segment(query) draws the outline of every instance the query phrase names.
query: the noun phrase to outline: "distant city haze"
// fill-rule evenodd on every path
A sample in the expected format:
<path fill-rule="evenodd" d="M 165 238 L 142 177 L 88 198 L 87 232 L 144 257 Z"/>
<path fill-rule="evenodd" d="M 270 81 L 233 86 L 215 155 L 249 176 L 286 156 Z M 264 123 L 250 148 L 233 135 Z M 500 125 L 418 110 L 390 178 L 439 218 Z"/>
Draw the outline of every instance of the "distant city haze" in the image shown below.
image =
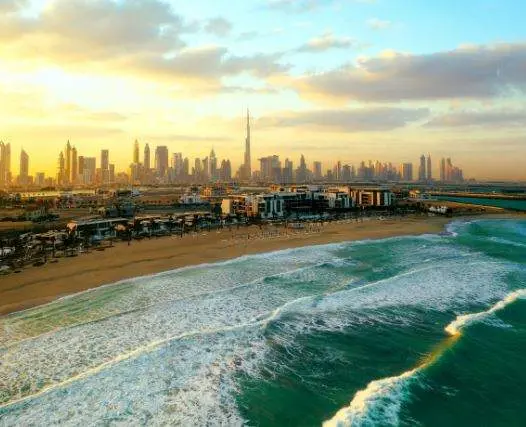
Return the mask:
<path fill-rule="evenodd" d="M 246 163 L 247 107 L 251 113 L 250 143 L 251 174 L 261 169 L 260 159 L 278 155 L 283 167 L 287 158 L 297 170 L 302 154 L 310 172 L 319 161 L 323 175 L 338 164 L 353 166 L 357 172 L 361 162 L 390 164 L 403 175 L 403 165 L 411 163 L 414 181 L 440 180 L 441 160 L 452 159 L 450 169 L 461 168 L 465 179 L 526 181 L 526 72 L 526 37 L 523 28 L 523 2 L 509 0 L 494 2 L 473 0 L 429 2 L 341 0 L 313 1 L 258 0 L 228 3 L 201 0 L 196 2 L 84 0 L 5 0 L 0 3 L 0 141 L 9 146 L 10 174 L 22 185 L 60 175 L 60 151 L 70 178 L 79 183 L 79 164 L 67 166 L 66 161 L 81 159 L 94 174 L 130 172 L 130 165 L 142 163 L 146 143 L 151 149 L 150 169 L 158 170 L 155 161 L 157 147 L 167 147 L 167 172 L 172 166 L 174 153 L 181 153 L 194 167 L 194 159 L 217 156 L 218 168 L 228 159 L 233 178 Z M 64 154 L 68 141 L 76 156 Z M 135 158 L 134 142 L 140 145 L 139 157 Z M 109 150 L 106 160 L 100 150 Z M 422 171 L 421 155 L 426 163 Z"/>

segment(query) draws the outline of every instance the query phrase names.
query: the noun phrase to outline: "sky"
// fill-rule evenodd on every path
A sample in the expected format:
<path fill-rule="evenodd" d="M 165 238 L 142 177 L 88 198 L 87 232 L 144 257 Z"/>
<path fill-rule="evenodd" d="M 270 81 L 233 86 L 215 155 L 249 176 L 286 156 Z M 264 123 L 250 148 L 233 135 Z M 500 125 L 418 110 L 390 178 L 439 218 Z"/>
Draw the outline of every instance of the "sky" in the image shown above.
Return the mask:
<path fill-rule="evenodd" d="M 356 165 L 363 160 L 417 163 L 420 154 L 431 154 L 436 176 L 440 157 L 451 157 L 454 164 L 463 168 L 465 176 L 480 179 L 526 180 L 526 3 L 522 0 L 39 0 L 0 0 L 0 140 L 12 144 L 14 172 L 18 172 L 18 156 L 22 147 L 30 156 L 30 172 L 44 171 L 54 176 L 59 152 L 69 139 L 82 155 L 99 157 L 101 148 L 110 149 L 110 161 L 124 171 L 131 161 L 134 140 L 152 147 L 163 145 L 190 158 L 207 156 L 213 147 L 219 159 L 230 158 L 235 168 L 243 159 L 246 108 L 252 115 L 252 153 L 254 166 L 258 157 L 275 154 L 292 159 L 296 166 L 302 153 L 309 164 L 320 159 L 327 170 L 338 160 Z"/>

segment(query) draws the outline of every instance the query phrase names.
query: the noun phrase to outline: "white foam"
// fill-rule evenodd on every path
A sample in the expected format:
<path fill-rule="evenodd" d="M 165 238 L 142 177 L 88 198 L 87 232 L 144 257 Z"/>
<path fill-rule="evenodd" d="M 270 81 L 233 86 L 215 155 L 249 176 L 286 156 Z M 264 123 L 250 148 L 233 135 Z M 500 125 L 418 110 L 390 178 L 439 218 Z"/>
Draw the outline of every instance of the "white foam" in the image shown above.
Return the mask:
<path fill-rule="evenodd" d="M 391 377 L 373 381 L 367 385 L 365 389 L 357 392 L 354 397 L 349 406 L 342 409 L 331 419 L 323 423 L 324 427 L 364 426 L 393 425 L 398 425 L 399 412 L 403 401 L 407 386 L 416 376 L 420 369 L 417 368 L 406 372 L 398 376 Z"/>
<path fill-rule="evenodd" d="M 526 298 L 526 289 L 520 289 L 509 294 L 486 311 L 458 316 L 458 317 L 445 328 L 446 332 L 451 335 L 455 335 L 460 334 L 462 329 L 472 323 L 482 320 L 496 312 L 501 310 L 521 298 Z"/>
<path fill-rule="evenodd" d="M 388 254 L 389 266 L 376 259 L 362 265 L 352 259 L 353 250 L 338 254 L 351 259 L 339 259 L 337 250 L 352 248 L 358 252 L 363 245 L 354 243 L 304 248 L 248 257 L 224 263 L 184 269 L 93 290 L 41 307 L 0 319 L 0 399 L 5 425 L 42 423 L 67 425 L 90 424 L 102 420 L 118 423 L 201 425 L 212 419 L 223 425 L 243 424 L 233 398 L 236 388 L 234 374 L 239 371 L 255 377 L 273 368 L 263 363 L 268 350 L 266 336 L 287 346 L 294 343 L 297 334 L 316 329 L 336 330 L 353 324 L 358 327 L 362 321 L 389 321 L 380 314 L 383 308 L 410 306 L 441 310 L 456 309 L 467 301 L 483 303 L 502 295 L 506 285 L 502 279 L 510 270 L 510 264 L 495 261 L 488 272 L 489 258 L 446 244 L 429 244 L 429 237 L 420 237 L 425 245 L 399 244 Z M 408 377 L 404 375 L 372 384 L 368 391 L 386 392 L 382 401 L 389 401 L 391 395 L 403 392 Z M 376 267 L 391 274 L 389 278 L 359 285 L 355 276 L 372 272 Z M 383 246 L 375 243 L 376 250 L 383 254 Z M 381 409 L 380 400 L 368 400 Z M 403 312 L 395 321 L 404 322 Z"/>

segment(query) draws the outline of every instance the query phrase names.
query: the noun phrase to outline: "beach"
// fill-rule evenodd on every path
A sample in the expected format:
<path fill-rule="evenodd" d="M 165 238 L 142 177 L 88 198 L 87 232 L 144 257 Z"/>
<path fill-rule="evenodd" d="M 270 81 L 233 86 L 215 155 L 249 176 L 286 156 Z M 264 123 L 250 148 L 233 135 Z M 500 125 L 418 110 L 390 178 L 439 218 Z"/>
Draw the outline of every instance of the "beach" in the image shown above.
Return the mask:
<path fill-rule="evenodd" d="M 370 217 L 361 222 L 349 220 L 327 223 L 322 226 L 314 226 L 310 229 L 294 231 L 271 227 L 260 228 L 253 226 L 248 229 L 243 227 L 188 234 L 183 237 L 173 236 L 132 241 L 130 246 L 125 242 L 116 242 L 114 246 L 103 251 L 95 251 L 72 258 L 60 258 L 58 263 L 24 269 L 21 273 L 0 277 L 0 315 L 2 315 L 47 303 L 64 296 L 135 277 L 149 275 L 187 266 L 216 262 L 250 254 L 260 253 L 305 246 L 369 239 L 376 239 L 404 235 L 418 235 L 426 233 L 439 233 L 450 219 L 442 217 L 414 217 L 378 220 Z"/>
<path fill-rule="evenodd" d="M 271 230 L 254 228 L 245 248 L 241 227 L 236 237 L 212 233 L 177 240 L 172 238 L 120 244 L 111 249 L 65 260 L 49 267 L 52 275 L 71 273 L 70 284 L 85 281 L 86 287 L 111 282 L 109 271 L 128 269 L 131 277 L 160 269 L 166 272 L 128 279 L 112 286 L 100 286 L 31 309 L 0 316 L 0 424 L 7 426 L 30 425 L 89 425 L 111 423 L 126 425 L 210 425 L 252 425 L 329 426 L 412 425 L 440 426 L 495 425 L 524 425 L 524 355 L 516 349 L 526 347 L 526 222 L 523 217 L 478 217 L 451 219 L 437 217 L 331 223 L 318 230 L 314 224 L 292 236 L 270 237 Z M 17 280 L 28 280 L 33 268 L 16 275 Z M 87 276 L 96 276 L 96 264 L 101 264 L 100 278 L 90 283 Z M 52 287 L 55 282 L 49 281 L 27 286 Z M 379 236 L 416 234 L 381 240 Z M 162 256 L 165 261 L 153 266 L 151 260 Z M 81 271 L 78 262 L 88 263 Z M 187 268 L 173 267 L 201 263 Z M 146 254 L 134 253 L 140 247 Z"/>

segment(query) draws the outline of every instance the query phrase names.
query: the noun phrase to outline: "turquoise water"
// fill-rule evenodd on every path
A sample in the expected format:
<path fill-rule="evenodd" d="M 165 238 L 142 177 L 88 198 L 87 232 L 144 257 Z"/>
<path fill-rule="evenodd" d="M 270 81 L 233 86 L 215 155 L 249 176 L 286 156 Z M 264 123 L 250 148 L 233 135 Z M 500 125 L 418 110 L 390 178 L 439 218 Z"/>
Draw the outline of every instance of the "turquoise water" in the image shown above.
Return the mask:
<path fill-rule="evenodd" d="M 447 233 L 302 248 L 240 258 L 228 262 L 182 269 L 154 276 L 135 279 L 59 300 L 55 303 L 0 318 L 0 425 L 139 425 L 368 426 L 525 426 L 526 376 L 526 221 L 481 220 L 449 224 Z"/>
<path fill-rule="evenodd" d="M 441 200 L 478 205 L 489 206 L 522 211 L 526 211 L 526 200 L 495 199 L 487 198 L 478 198 L 458 197 L 440 196 L 436 196 L 436 199 Z"/>

